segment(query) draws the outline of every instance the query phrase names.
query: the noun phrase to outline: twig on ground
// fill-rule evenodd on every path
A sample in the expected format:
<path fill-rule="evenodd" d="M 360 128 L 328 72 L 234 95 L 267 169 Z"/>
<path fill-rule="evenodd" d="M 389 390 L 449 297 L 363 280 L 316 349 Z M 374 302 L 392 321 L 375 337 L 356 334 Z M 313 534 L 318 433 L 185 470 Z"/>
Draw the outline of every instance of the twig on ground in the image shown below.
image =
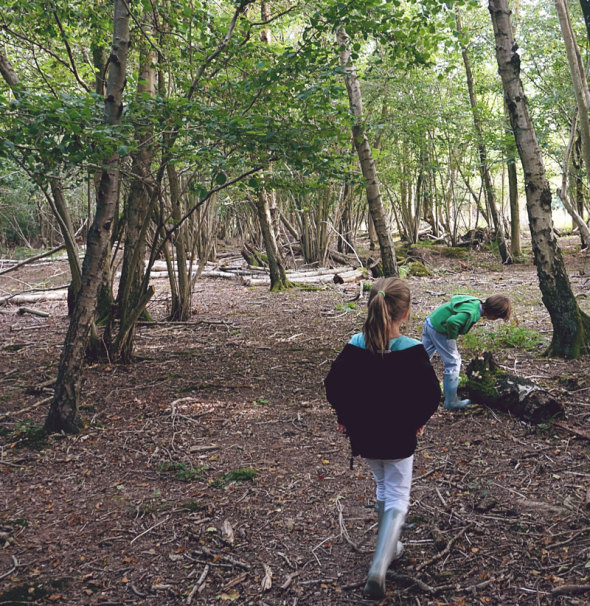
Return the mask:
<path fill-rule="evenodd" d="M 9 570 L 6 572 L 2 574 L 0 574 L 0 580 L 10 575 L 20 566 L 16 557 L 13 554 L 12 559 L 13 567 Z"/>
<path fill-rule="evenodd" d="M 8 412 L 0 414 L 0 419 L 2 418 L 11 416 L 27 412 L 35 408 L 52 400 L 52 395 L 32 405 L 20 410 Z"/>
<path fill-rule="evenodd" d="M 198 550 L 194 550 L 198 553 L 201 553 L 215 559 L 222 559 L 227 561 L 234 565 L 238 566 L 246 570 L 250 570 L 251 566 L 227 554 L 215 553 L 211 550 L 205 546 L 201 545 Z"/>
<path fill-rule="evenodd" d="M 286 579 L 284 583 L 279 587 L 283 590 L 284 590 L 288 589 L 292 583 L 293 579 L 300 575 L 300 571 L 295 571 L 295 572 L 288 574 Z"/>
<path fill-rule="evenodd" d="M 447 508 L 447 504 L 440 491 L 438 487 L 436 486 L 435 485 L 435 490 L 442 504 L 445 509 Z"/>
<path fill-rule="evenodd" d="M 317 545 L 311 550 L 313 555 L 317 562 L 320 567 L 320 569 L 322 565 L 318 557 L 315 552 L 318 549 L 325 543 L 335 538 L 336 537 L 330 536 L 324 539 Z"/>
<path fill-rule="evenodd" d="M 397 573 L 388 571 L 387 576 L 395 580 L 415 584 L 423 591 L 432 595 L 436 594 L 440 589 L 433 587 L 429 585 L 417 578 L 410 575 Z"/>
<path fill-rule="evenodd" d="M 0 464 L 3 464 L 11 467 L 20 468 L 24 466 L 20 465 L 6 461 L 0 459 Z"/>
<path fill-rule="evenodd" d="M 231 580 L 226 584 L 222 587 L 223 591 L 226 591 L 232 587 L 233 587 L 244 581 L 247 577 L 248 576 L 248 572 L 244 572 L 239 575 Z"/>
<path fill-rule="evenodd" d="M 186 602 L 187 604 L 191 604 L 194 597 L 197 592 L 200 593 L 203 589 L 205 580 L 208 574 L 210 569 L 209 565 L 205 565 L 205 566 L 201 575 L 188 596 Z"/>
<path fill-rule="evenodd" d="M 341 532 L 340 536 L 344 538 L 349 545 L 358 553 L 365 553 L 357 544 L 355 544 L 352 540 L 345 525 L 343 514 L 343 509 L 340 501 L 342 497 L 338 496 L 335 500 L 335 504 L 338 512 L 338 519 Z"/>
<path fill-rule="evenodd" d="M 470 526 L 469 524 L 453 537 L 449 541 L 444 549 L 433 557 L 423 562 L 416 567 L 414 571 L 418 572 L 423 569 L 435 562 L 439 560 L 449 553 L 453 545 L 464 533 Z"/>
<path fill-rule="evenodd" d="M 171 516 L 167 516 L 166 518 L 158 522 L 138 535 L 133 539 L 129 543 L 132 544 L 137 540 L 152 530 L 166 522 L 169 518 Z"/>
<path fill-rule="evenodd" d="M 147 594 L 140 592 L 133 584 L 129 584 L 129 588 L 131 589 L 134 594 L 141 598 L 146 598 L 147 596 Z"/>
<path fill-rule="evenodd" d="M 564 585 L 554 589 L 550 592 L 552 596 L 556 596 L 569 594 L 573 594 L 590 593 L 590 584 L 582 585 L 578 585 L 571 584 L 567 585 Z"/>

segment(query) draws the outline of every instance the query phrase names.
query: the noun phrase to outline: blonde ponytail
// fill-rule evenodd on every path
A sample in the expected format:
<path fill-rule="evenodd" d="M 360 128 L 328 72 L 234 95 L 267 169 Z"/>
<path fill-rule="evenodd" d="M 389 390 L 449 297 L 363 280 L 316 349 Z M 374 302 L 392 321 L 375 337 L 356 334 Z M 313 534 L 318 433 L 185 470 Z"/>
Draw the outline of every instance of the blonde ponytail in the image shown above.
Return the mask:
<path fill-rule="evenodd" d="M 382 278 L 375 282 L 369 295 L 367 318 L 363 328 L 366 348 L 373 353 L 384 352 L 389 349 L 389 329 L 391 321 L 396 321 L 403 317 L 409 309 L 411 300 L 410 290 L 404 281 L 398 278 Z"/>

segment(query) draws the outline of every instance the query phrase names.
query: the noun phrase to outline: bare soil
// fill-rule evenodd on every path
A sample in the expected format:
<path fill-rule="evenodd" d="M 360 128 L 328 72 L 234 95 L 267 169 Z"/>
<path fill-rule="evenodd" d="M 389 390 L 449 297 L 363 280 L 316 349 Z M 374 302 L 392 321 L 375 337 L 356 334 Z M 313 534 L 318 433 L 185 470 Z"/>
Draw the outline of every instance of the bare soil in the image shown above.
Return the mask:
<path fill-rule="evenodd" d="M 68 321 L 65 302 L 38 303 L 35 307 L 50 313 L 49 318 L 18 314 L 15 306 L 0 309 L 0 604 L 170 605 L 175 604 L 338 605 L 367 603 L 361 594 L 376 535 L 373 482 L 367 465 L 359 458 L 350 470 L 347 440 L 335 432 L 335 419 L 325 400 L 322 382 L 337 352 L 362 325 L 366 300 L 349 305 L 359 285 L 334 285 L 316 290 L 293 289 L 281 295 L 219 279 L 203 279 L 196 284 L 193 319 L 187 324 L 166 324 L 167 284 L 160 280 L 150 310 L 158 323 L 138 328 L 136 362 L 130 365 L 95 364 L 85 369 L 81 407 L 86 426 L 78 436 L 53 435 L 46 439 L 36 431 L 43 425 Z M 509 348 L 501 340 L 489 341 L 500 330 L 497 322 L 474 328 L 476 343 L 458 342 L 466 364 L 480 345 L 493 346 L 494 359 L 513 373 L 533 379 L 557 397 L 567 410 L 566 427 L 537 426 L 477 404 L 455 414 L 439 409 L 428 425 L 416 452 L 411 506 L 402 536 L 406 552 L 389 571 L 386 605 L 501 604 L 590 604 L 590 442 L 583 435 L 590 432 L 590 356 L 571 361 L 548 359 L 541 354 L 552 333 L 549 317 L 542 303 L 534 267 L 528 262 L 504 267 L 488 252 L 471 253 L 463 259 L 449 259 L 435 250 L 424 253 L 433 276 L 408 278 L 413 294 L 413 317 L 406 334 L 419 338 L 424 317 L 452 294 L 466 291 L 484 297 L 499 291 L 511 295 L 521 328 L 540 335 L 545 342 Z M 562 240 L 565 258 L 581 308 L 590 313 L 590 260 L 572 237 Z M 22 268 L 0 278 L 1 293 L 46 283 L 67 283 L 64 264 Z"/>

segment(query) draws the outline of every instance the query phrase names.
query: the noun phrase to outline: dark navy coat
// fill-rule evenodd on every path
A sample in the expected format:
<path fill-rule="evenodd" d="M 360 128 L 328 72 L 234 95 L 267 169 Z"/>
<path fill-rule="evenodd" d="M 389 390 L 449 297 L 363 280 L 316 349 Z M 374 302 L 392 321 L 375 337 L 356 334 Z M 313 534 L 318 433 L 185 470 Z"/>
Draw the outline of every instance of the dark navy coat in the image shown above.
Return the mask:
<path fill-rule="evenodd" d="M 336 412 L 339 422 L 345 426 L 351 443 L 352 454 L 374 459 L 395 459 L 409 457 L 414 453 L 417 444 L 416 431 L 426 423 L 436 410 L 440 402 L 441 394 L 440 385 L 423 345 L 419 344 L 402 350 L 383 353 L 375 353 L 348 343 L 333 363 L 330 371 L 324 382 L 328 400 Z"/>

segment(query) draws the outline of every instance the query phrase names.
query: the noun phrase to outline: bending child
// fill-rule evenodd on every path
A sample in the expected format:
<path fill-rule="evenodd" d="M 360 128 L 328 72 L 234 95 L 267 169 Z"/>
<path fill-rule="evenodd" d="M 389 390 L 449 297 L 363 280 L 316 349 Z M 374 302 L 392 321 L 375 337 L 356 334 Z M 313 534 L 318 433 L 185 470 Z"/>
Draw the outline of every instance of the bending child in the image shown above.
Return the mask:
<path fill-rule="evenodd" d="M 478 320 L 483 319 L 493 320 L 502 319 L 506 321 L 511 317 L 512 308 L 510 300 L 505 295 L 492 295 L 482 303 L 478 298 L 466 295 L 456 295 L 447 303 L 437 308 L 425 321 L 422 338 L 422 342 L 429 356 L 433 356 L 435 352 L 439 353 L 444 365 L 443 381 L 446 410 L 457 410 L 469 405 L 471 400 L 459 400 L 457 396 L 461 360 L 456 341 L 458 335 L 466 334 Z"/>
<path fill-rule="evenodd" d="M 401 325 L 409 315 L 411 298 L 409 289 L 402 279 L 388 278 L 376 281 L 369 295 L 367 318 L 362 332 L 354 335 L 333 363 L 325 382 L 327 398 L 337 414 L 338 431 L 349 436 L 353 456 L 360 455 L 366 459 L 372 471 L 376 484 L 376 506 L 379 521 L 377 543 L 364 592 L 368 597 L 379 598 L 385 596 L 385 578 L 388 567 L 392 560 L 401 556 L 404 547 L 398 539 L 408 510 L 412 478 L 413 456 L 417 442 L 417 435 L 438 407 L 441 395 L 440 385 L 424 348 L 420 342 L 401 334 Z"/>

